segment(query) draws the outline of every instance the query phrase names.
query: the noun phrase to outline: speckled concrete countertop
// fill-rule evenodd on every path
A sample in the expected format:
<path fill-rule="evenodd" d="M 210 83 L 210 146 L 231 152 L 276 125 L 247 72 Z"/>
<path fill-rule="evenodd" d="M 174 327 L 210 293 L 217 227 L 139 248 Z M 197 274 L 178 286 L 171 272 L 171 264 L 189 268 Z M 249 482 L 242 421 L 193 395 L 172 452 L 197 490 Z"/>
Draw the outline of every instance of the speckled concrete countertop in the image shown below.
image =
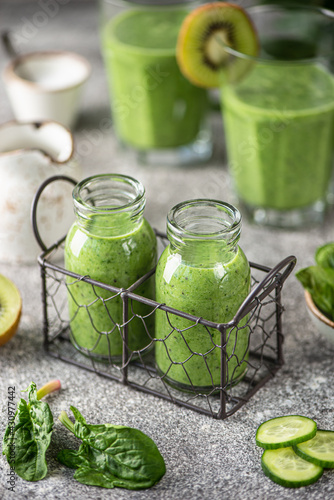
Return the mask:
<path fill-rule="evenodd" d="M 334 472 L 326 471 L 316 484 L 296 490 L 289 490 L 274 484 L 263 474 L 260 464 L 261 450 L 256 447 L 254 439 L 257 426 L 265 419 L 286 414 L 302 414 L 314 418 L 320 428 L 334 429 L 334 373 L 333 366 L 334 346 L 325 341 L 313 327 L 306 312 L 302 289 L 293 275 L 289 278 L 283 289 L 285 312 L 283 316 L 285 364 L 275 377 L 270 381 L 241 409 L 224 421 L 218 421 L 126 387 L 47 356 L 42 349 L 42 313 L 39 270 L 38 266 L 9 266 L 0 262 L 0 272 L 13 279 L 19 288 L 23 298 L 23 315 L 17 335 L 0 350 L 1 420 L 1 440 L 7 421 L 7 391 L 9 386 L 15 386 L 17 395 L 33 380 L 39 386 L 53 378 L 61 378 L 62 388 L 60 394 L 48 396 L 48 401 L 55 417 L 71 405 L 78 407 L 90 423 L 109 422 L 137 427 L 154 439 L 165 459 L 168 472 L 154 488 L 144 491 L 110 490 L 82 485 L 73 479 L 73 471 L 59 465 L 55 458 L 58 450 L 67 445 L 76 444 L 74 437 L 68 444 L 67 431 L 56 421 L 52 448 L 48 453 L 48 476 L 40 482 L 29 483 L 17 478 L 14 493 L 7 490 L 8 465 L 3 456 L 0 460 L 0 498 L 73 499 L 214 499 L 218 498 L 261 499 L 329 499 L 334 497 Z M 194 168 L 166 168 L 158 165 L 154 168 L 138 165 L 132 155 L 118 152 L 112 128 L 101 129 L 102 120 L 110 117 L 106 83 L 100 54 L 97 27 L 97 5 L 90 2 L 79 4 L 54 0 L 60 9 L 43 25 L 27 31 L 28 23 L 36 24 L 37 14 L 41 9 L 39 2 L 21 4 L 1 2 L 0 11 L 1 26 L 24 36 L 20 52 L 44 49 L 70 49 L 85 55 L 92 64 L 93 74 L 85 89 L 80 125 L 75 132 L 76 145 L 84 176 L 95 173 L 116 172 L 132 175 L 143 181 L 147 191 L 146 218 L 158 229 L 165 230 L 165 213 L 177 202 L 196 197 L 211 197 L 233 202 L 224 161 L 225 156 L 219 115 L 213 118 L 216 146 L 214 157 L 208 165 Z M 297 268 L 311 264 L 316 246 L 334 239 L 334 214 L 330 213 L 322 227 L 295 232 L 270 230 L 251 226 L 245 220 L 240 244 L 250 260 L 272 266 L 288 255 L 293 254 L 298 258 Z M 12 118 L 3 87 L 0 83 L 0 123 Z M 0 70 L 4 67 L 7 58 L 0 51 Z"/>

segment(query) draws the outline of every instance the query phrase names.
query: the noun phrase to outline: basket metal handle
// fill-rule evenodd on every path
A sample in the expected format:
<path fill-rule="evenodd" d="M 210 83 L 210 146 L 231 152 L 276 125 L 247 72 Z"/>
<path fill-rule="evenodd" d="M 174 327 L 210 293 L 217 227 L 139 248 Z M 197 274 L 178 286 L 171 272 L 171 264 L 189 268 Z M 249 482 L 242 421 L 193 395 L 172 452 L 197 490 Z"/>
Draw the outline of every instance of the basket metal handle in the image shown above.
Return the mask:
<path fill-rule="evenodd" d="M 45 188 L 50 184 L 56 181 L 66 181 L 76 186 L 77 181 L 72 178 L 68 176 L 62 175 L 57 175 L 48 178 L 40 185 L 37 191 L 34 196 L 32 203 L 31 212 L 31 221 L 33 232 L 37 242 L 42 250 L 42 251 L 46 251 L 47 247 L 44 243 L 40 235 L 37 223 L 37 213 L 38 203 L 41 196 Z"/>
<path fill-rule="evenodd" d="M 247 314 L 254 308 L 257 303 L 263 299 L 276 288 L 282 288 L 283 284 L 295 267 L 297 260 L 295 256 L 292 255 L 285 258 L 269 271 L 263 280 L 254 288 L 241 305 L 233 319 L 230 323 L 236 324 Z M 259 267 L 254 264 L 250 263 L 252 267 Z"/>

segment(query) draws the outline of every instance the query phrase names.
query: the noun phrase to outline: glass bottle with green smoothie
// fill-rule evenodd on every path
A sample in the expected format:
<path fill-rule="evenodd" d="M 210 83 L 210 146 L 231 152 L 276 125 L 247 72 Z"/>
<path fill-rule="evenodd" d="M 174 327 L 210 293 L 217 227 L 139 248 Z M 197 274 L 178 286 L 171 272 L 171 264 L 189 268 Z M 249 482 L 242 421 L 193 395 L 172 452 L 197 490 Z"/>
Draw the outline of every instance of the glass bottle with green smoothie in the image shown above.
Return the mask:
<path fill-rule="evenodd" d="M 238 244 L 241 228 L 241 216 L 238 210 L 229 204 L 213 200 L 200 199 L 185 202 L 175 206 L 169 213 L 167 219 L 167 235 L 170 242 L 159 259 L 156 271 L 156 300 L 170 307 L 215 323 L 227 323 L 232 320 L 240 306 L 248 295 L 250 290 L 250 267 L 245 255 Z M 212 391 L 221 384 L 222 356 L 221 335 L 219 330 L 207 327 L 180 316 L 170 314 L 158 309 L 156 313 L 155 354 L 157 367 L 164 380 L 182 390 L 191 390 Z M 245 316 L 237 327 L 226 332 L 227 380 L 232 385 L 241 379 L 247 368 L 249 333 Z"/>
<path fill-rule="evenodd" d="M 180 164 L 207 160 L 211 154 L 211 139 L 207 124 L 208 100 L 207 91 L 192 84 L 181 74 L 176 59 L 176 44 L 181 23 L 193 7 L 202 2 L 191 0 L 100 0 L 101 22 L 101 36 L 102 52 L 109 86 L 113 124 L 115 133 L 122 144 L 138 152 L 139 158 L 146 162 Z"/>
<path fill-rule="evenodd" d="M 123 331 L 122 300 L 118 289 L 127 288 L 155 266 L 157 253 L 156 236 L 143 215 L 146 200 L 144 187 L 139 181 L 127 176 L 115 174 L 106 174 L 90 177 L 77 184 L 73 191 L 73 198 L 76 220 L 68 232 L 65 244 L 65 268 L 81 276 L 87 276 L 101 283 L 115 287 L 114 293 L 98 286 L 94 286 L 79 279 L 68 277 L 67 281 L 68 297 L 72 343 L 81 353 L 103 360 L 117 362 L 121 360 L 123 349 Z M 129 354 L 139 350 L 144 350 L 151 340 L 147 332 L 153 332 L 153 320 L 151 315 L 146 320 L 146 329 L 141 319 L 135 316 L 128 326 L 128 342 Z M 154 300 L 154 279 L 148 279 L 135 290 L 137 294 Z M 131 306 L 134 314 L 144 315 L 148 313 L 146 306 L 137 302 Z"/>

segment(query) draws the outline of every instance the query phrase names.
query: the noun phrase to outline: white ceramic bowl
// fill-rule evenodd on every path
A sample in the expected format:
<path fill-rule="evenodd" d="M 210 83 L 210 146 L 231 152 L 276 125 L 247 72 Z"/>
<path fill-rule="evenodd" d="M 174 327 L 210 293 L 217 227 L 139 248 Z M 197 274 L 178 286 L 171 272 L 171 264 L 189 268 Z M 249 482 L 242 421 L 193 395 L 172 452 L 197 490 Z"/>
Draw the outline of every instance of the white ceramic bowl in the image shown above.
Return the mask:
<path fill-rule="evenodd" d="M 330 341 L 334 344 L 334 322 L 327 318 L 315 305 L 309 292 L 305 290 L 305 298 L 308 312 L 315 326 L 320 333 Z"/>
<path fill-rule="evenodd" d="M 36 52 L 17 57 L 8 64 L 2 75 L 5 86 L 16 120 L 23 122 L 39 122 L 47 120 L 56 121 L 72 129 L 75 122 L 79 105 L 79 100 L 83 84 L 88 78 L 91 72 L 90 65 L 86 59 L 72 52 L 60 51 L 56 52 L 51 51 L 47 52 Z"/>

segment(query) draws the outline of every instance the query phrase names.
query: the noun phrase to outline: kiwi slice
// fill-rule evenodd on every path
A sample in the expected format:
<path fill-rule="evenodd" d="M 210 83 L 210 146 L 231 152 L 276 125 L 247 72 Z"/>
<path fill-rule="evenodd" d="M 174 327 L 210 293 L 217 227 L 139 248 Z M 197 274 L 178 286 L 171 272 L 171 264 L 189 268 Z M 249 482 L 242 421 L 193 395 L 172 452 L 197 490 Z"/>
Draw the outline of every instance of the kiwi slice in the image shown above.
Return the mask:
<path fill-rule="evenodd" d="M 0 346 L 6 343 L 16 333 L 19 323 L 21 315 L 22 302 L 20 294 L 17 288 L 11 280 L 0 274 Z"/>
<path fill-rule="evenodd" d="M 246 12 L 239 6 L 223 2 L 215 2 L 202 5 L 195 9 L 184 19 L 179 33 L 177 45 L 177 60 L 182 73 L 194 84 L 201 87 L 219 87 L 226 79 L 235 81 L 241 77 L 252 62 L 245 58 L 234 57 L 224 49 L 227 46 L 247 56 L 257 56 L 259 49 L 259 44 L 257 35 L 251 20 Z"/>

